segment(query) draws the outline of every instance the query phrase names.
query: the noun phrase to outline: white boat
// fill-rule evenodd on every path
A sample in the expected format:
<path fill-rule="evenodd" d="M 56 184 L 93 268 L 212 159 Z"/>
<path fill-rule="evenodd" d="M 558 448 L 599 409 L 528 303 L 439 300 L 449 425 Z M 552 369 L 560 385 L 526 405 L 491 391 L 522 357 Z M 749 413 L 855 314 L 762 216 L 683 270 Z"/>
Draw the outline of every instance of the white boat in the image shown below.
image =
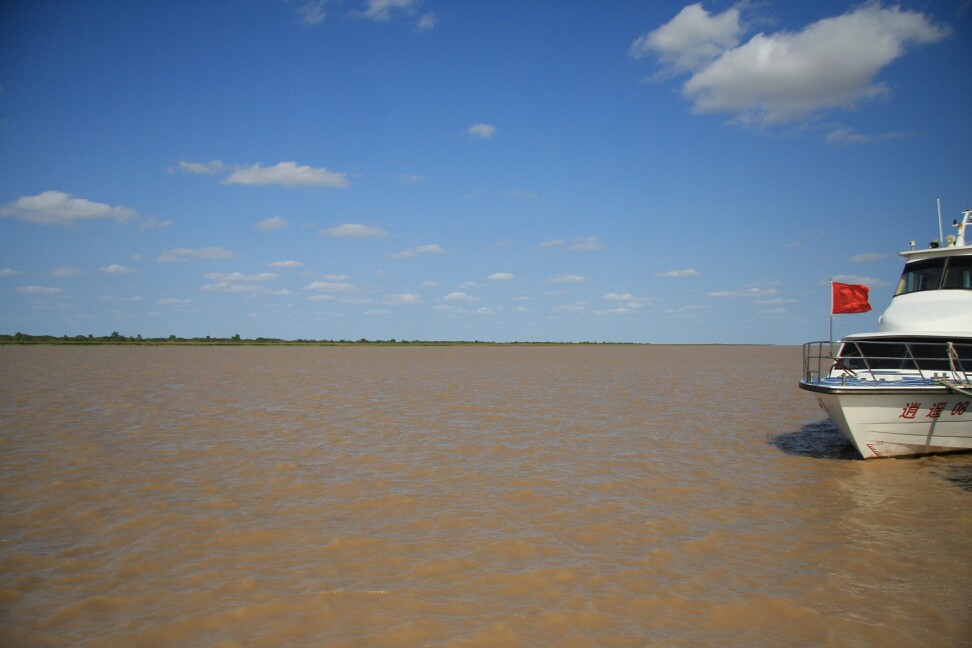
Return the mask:
<path fill-rule="evenodd" d="M 890 304 L 880 318 L 877 332 L 850 335 L 837 342 L 812 342 L 804 345 L 803 375 L 799 387 L 814 394 L 844 436 L 854 445 L 864 459 L 972 450 L 972 240 L 966 241 L 966 233 L 972 238 L 972 210 L 965 210 L 961 221 L 955 221 L 957 234 L 947 236 L 943 244 L 933 240 L 928 248 L 904 250 L 905 267 Z"/>

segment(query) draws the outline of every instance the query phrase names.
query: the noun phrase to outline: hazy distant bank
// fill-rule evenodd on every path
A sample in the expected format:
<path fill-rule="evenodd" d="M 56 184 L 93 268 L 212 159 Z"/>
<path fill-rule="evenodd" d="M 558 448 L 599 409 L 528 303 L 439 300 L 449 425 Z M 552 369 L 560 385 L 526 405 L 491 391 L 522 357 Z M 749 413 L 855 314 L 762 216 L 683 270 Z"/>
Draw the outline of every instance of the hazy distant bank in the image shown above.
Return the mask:
<path fill-rule="evenodd" d="M 290 340 L 264 337 L 244 338 L 237 336 L 221 338 L 211 336 L 187 338 L 171 335 L 167 337 L 145 338 L 141 336 L 123 336 L 117 333 L 107 336 L 80 335 L 68 336 L 17 334 L 0 334 L 0 345 L 64 345 L 68 346 L 87 345 L 97 346 L 118 345 L 177 346 L 467 346 L 471 345 L 494 346 L 581 346 L 586 345 L 613 346 L 775 346 L 760 344 L 704 343 L 677 344 L 642 342 L 613 342 L 593 341 L 575 342 L 553 341 L 515 341 L 503 342 L 472 340 L 375 340 L 361 339 L 357 340 L 301 339 Z"/>

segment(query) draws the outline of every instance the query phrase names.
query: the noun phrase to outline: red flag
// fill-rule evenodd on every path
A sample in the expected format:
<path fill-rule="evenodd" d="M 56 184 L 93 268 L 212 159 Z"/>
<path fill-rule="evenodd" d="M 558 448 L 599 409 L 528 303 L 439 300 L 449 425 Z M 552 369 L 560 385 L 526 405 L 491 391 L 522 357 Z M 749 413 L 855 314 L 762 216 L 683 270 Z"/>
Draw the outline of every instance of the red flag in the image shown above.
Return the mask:
<path fill-rule="evenodd" d="M 867 286 L 858 284 L 848 284 L 832 282 L 832 314 L 843 314 L 864 313 L 870 311 L 871 307 L 868 301 L 869 289 Z"/>

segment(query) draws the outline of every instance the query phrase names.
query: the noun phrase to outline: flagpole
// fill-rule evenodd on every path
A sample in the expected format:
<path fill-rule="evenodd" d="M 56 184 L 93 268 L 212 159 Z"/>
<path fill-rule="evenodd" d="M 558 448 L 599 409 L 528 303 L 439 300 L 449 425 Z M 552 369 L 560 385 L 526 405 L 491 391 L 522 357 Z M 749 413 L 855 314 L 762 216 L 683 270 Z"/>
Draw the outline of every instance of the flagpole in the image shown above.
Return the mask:
<path fill-rule="evenodd" d="M 834 353 L 833 335 L 834 313 L 834 296 L 833 280 L 831 277 L 829 285 L 830 289 L 830 327 L 829 336 L 831 353 L 832 357 Z"/>

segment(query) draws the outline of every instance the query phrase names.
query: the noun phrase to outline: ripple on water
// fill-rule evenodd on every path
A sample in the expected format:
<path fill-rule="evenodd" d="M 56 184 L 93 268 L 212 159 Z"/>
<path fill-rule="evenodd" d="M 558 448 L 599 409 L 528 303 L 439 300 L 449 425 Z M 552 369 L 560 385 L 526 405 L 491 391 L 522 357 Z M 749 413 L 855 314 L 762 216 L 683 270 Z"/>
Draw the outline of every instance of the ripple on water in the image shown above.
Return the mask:
<path fill-rule="evenodd" d="M 969 642 L 968 585 L 972 580 L 972 518 L 968 513 L 970 455 L 906 461 L 860 462 L 816 404 L 795 386 L 801 351 L 787 347 L 483 347 L 479 348 L 0 348 L 0 644 L 59 646 L 171 645 L 484 646 L 962 645 Z"/>

